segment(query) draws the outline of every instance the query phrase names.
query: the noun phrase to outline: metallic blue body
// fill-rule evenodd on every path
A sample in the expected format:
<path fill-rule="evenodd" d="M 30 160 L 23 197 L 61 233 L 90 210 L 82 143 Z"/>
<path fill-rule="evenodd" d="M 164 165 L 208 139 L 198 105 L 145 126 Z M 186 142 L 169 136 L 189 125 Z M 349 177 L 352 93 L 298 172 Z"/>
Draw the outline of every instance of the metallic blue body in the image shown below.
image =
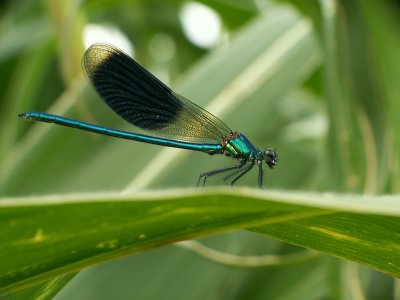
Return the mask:
<path fill-rule="evenodd" d="M 91 132 L 120 138 L 158 145 L 191 150 L 204 152 L 211 154 L 218 154 L 223 153 L 223 147 L 219 144 L 213 144 L 193 143 L 155 137 L 108 128 L 75 120 L 50 114 L 38 112 L 29 112 L 21 115 L 25 119 L 33 120 L 56 124 L 73 128 L 75 128 Z"/>
<path fill-rule="evenodd" d="M 259 150 L 254 147 L 251 143 L 244 135 L 240 133 L 236 133 L 237 136 L 227 140 L 226 145 L 222 147 L 227 153 L 237 159 L 240 158 L 247 160 L 263 159 L 263 153 Z"/>

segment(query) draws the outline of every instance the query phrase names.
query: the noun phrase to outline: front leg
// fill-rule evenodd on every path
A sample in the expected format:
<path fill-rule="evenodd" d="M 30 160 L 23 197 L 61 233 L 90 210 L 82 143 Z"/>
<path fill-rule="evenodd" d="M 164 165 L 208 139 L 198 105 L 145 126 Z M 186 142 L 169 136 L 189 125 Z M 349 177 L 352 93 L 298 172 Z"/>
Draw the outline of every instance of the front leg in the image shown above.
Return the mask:
<path fill-rule="evenodd" d="M 262 163 L 258 163 L 259 169 L 258 184 L 259 188 L 262 189 L 263 179 L 263 172 Z"/>

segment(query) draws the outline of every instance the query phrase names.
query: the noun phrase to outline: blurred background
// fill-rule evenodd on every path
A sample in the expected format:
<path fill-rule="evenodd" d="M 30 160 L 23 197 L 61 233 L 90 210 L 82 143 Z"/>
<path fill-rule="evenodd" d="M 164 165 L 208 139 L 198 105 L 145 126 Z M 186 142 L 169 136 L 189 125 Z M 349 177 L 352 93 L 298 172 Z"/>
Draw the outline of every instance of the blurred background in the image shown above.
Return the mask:
<path fill-rule="evenodd" d="M 400 190 L 399 148 L 400 136 L 400 86 L 398 82 L 400 71 L 400 4 L 397 0 L 377 1 L 273 1 L 263 0 L 167 1 L 101 0 L 97 1 L 61 0 L 1 1 L 0 15 L 0 196 L 16 196 L 111 191 L 134 192 L 138 190 L 177 187 L 194 187 L 201 172 L 234 164 L 227 158 L 160 147 L 101 136 L 53 125 L 28 122 L 16 117 L 19 112 L 43 111 L 113 128 L 139 132 L 112 113 L 99 99 L 82 74 L 81 61 L 85 49 L 95 42 L 108 42 L 121 48 L 173 89 L 220 118 L 234 130 L 242 132 L 261 149 L 267 146 L 276 147 L 281 159 L 275 170 L 266 170 L 264 185 L 266 189 L 342 192 L 365 194 L 395 194 Z M 186 250 L 170 246 L 84 270 L 71 280 L 56 299 L 111 299 L 391 299 L 400 294 L 392 278 L 341 260 L 323 256 L 295 265 L 253 269 L 240 269 L 209 262 Z M 291 253 L 300 250 L 296 247 L 243 232 L 233 232 L 202 240 L 208 245 L 225 252 L 243 255 Z M 238 181 L 239 186 L 257 187 L 257 171 Z M 212 177 L 207 185 L 221 185 L 222 178 Z"/>

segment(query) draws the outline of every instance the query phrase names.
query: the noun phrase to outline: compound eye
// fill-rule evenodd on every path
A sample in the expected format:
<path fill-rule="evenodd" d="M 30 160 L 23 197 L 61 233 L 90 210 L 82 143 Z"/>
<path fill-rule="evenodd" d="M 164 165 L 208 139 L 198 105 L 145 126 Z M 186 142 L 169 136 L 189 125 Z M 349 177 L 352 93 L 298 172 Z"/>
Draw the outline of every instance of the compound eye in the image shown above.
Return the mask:
<path fill-rule="evenodd" d="M 278 157 L 274 150 L 268 147 L 267 147 L 264 152 L 264 159 L 267 165 L 271 168 L 275 166 L 277 162 L 278 158 Z"/>

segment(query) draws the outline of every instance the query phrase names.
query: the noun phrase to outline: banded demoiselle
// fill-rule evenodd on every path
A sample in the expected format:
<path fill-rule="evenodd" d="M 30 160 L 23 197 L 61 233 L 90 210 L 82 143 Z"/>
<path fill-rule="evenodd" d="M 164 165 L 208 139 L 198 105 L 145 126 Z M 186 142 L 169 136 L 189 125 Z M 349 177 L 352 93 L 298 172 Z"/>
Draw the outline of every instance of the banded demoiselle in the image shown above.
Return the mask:
<path fill-rule="evenodd" d="M 272 148 L 268 147 L 263 151 L 258 150 L 242 133 L 232 131 L 225 123 L 210 113 L 172 90 L 121 50 L 109 44 L 97 43 L 89 47 L 85 53 L 82 62 L 85 73 L 102 100 L 117 114 L 131 124 L 157 135 L 150 136 L 108 128 L 50 114 L 38 112 L 29 112 L 17 115 L 25 119 L 51 123 L 124 139 L 165 146 L 204 152 L 211 155 L 222 154 L 236 159 L 239 163 L 234 166 L 213 170 L 200 174 L 197 185 L 204 186 L 208 177 L 225 172 L 224 182 L 232 185 L 240 178 L 248 172 L 257 164 L 259 169 L 258 184 L 262 188 L 263 176 L 262 162 L 265 161 L 269 168 L 273 168 L 277 164 L 278 156 Z"/>

